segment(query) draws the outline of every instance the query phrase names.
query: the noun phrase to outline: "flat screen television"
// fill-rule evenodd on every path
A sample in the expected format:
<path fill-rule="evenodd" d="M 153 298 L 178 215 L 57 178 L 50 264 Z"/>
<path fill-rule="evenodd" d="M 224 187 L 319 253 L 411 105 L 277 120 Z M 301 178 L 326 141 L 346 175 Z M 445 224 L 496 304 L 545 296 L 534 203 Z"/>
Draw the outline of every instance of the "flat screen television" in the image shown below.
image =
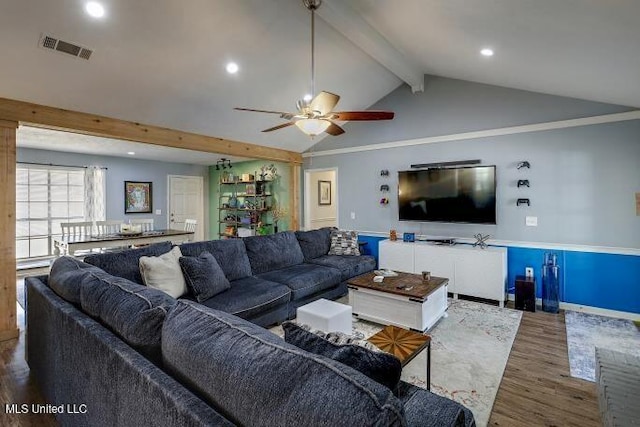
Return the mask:
<path fill-rule="evenodd" d="M 484 224 L 496 224 L 496 166 L 474 166 L 468 167 L 399 171 L 398 202 L 399 218 L 402 221 L 444 222 Z"/>

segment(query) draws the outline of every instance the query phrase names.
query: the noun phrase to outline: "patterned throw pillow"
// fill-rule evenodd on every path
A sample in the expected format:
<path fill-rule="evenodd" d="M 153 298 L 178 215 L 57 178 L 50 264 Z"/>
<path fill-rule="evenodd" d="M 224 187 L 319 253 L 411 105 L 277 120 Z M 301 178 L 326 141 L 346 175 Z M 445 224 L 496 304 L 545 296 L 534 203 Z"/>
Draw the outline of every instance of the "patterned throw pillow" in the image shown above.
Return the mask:
<path fill-rule="evenodd" d="M 359 256 L 360 254 L 358 243 L 358 234 L 356 231 L 338 230 L 333 230 L 331 233 L 331 246 L 328 254 L 331 255 Z"/>

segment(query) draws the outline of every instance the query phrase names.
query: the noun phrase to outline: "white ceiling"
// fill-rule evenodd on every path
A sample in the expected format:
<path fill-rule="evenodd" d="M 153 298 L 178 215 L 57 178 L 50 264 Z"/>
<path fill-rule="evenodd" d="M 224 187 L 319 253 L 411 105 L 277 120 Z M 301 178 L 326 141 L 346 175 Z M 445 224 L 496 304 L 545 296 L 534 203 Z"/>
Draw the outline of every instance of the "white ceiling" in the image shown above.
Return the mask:
<path fill-rule="evenodd" d="M 88 17 L 83 10 L 84 0 L 0 0 L 0 57 L 2 61 L 0 96 L 301 152 L 315 143 L 293 127 L 267 134 L 259 131 L 282 122 L 277 116 L 233 111 L 235 106 L 292 111 L 310 85 L 309 55 L 310 32 L 309 13 L 298 0 L 102 0 L 108 15 L 99 20 Z M 383 43 L 398 50 L 388 58 L 402 57 L 407 65 L 420 72 L 540 92 L 640 107 L 640 24 L 640 0 L 489 0 L 472 2 L 461 0 L 326 0 L 318 15 L 333 8 L 349 8 L 360 18 L 347 32 L 349 37 L 364 33 L 363 22 L 379 35 Z M 319 18 L 316 23 L 316 87 L 342 95 L 338 110 L 365 109 L 400 85 L 402 80 L 371 57 L 381 50 L 380 40 L 354 44 L 334 28 L 345 29 L 325 12 L 330 24 Z M 42 32 L 96 50 L 89 62 L 36 47 Z M 230 77 L 223 68 L 230 59 L 240 64 L 240 73 Z M 485 45 L 494 48 L 497 54 L 491 58 L 481 57 L 478 52 Z M 350 126 L 366 126 L 366 122 Z M 392 64 L 385 65 L 398 72 Z"/>

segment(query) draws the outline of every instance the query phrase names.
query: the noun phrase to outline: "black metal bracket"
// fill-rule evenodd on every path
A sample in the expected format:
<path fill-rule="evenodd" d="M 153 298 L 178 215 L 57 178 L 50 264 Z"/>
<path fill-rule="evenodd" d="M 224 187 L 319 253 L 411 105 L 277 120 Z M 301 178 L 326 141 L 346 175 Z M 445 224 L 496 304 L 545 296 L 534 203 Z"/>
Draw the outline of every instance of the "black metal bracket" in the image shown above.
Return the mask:
<path fill-rule="evenodd" d="M 526 180 L 518 180 L 517 185 L 518 188 L 522 186 L 530 187 L 530 184 L 528 179 L 524 179 Z"/>
<path fill-rule="evenodd" d="M 521 199 L 517 199 L 516 205 L 519 206 L 522 204 L 527 204 L 525 205 L 530 206 L 530 200 L 527 198 L 519 198 Z"/>
<path fill-rule="evenodd" d="M 518 163 L 517 168 L 518 169 L 525 168 L 530 168 L 531 166 L 529 162 L 527 161 L 522 161 Z"/>

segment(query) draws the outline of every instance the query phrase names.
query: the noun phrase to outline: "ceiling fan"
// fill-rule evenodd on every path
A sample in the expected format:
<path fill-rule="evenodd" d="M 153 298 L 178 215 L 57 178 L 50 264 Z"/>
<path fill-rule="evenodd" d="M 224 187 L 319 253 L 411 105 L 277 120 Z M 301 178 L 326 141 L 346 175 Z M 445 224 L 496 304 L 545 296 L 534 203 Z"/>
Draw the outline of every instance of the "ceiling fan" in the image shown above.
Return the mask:
<path fill-rule="evenodd" d="M 288 122 L 263 130 L 262 132 L 269 132 L 295 125 L 306 134 L 312 137 L 324 132 L 334 136 L 341 135 L 346 131 L 334 121 L 357 121 L 388 120 L 393 119 L 395 113 L 388 111 L 333 111 L 339 100 L 339 96 L 330 92 L 322 91 L 314 97 L 315 93 L 315 58 L 314 54 L 315 40 L 314 36 L 315 24 L 315 11 L 321 4 L 322 0 L 302 0 L 304 5 L 311 13 L 311 96 L 307 96 L 302 100 L 297 101 L 296 106 L 299 112 L 295 113 L 277 111 L 242 108 L 234 108 L 234 110 L 277 114 Z"/>

